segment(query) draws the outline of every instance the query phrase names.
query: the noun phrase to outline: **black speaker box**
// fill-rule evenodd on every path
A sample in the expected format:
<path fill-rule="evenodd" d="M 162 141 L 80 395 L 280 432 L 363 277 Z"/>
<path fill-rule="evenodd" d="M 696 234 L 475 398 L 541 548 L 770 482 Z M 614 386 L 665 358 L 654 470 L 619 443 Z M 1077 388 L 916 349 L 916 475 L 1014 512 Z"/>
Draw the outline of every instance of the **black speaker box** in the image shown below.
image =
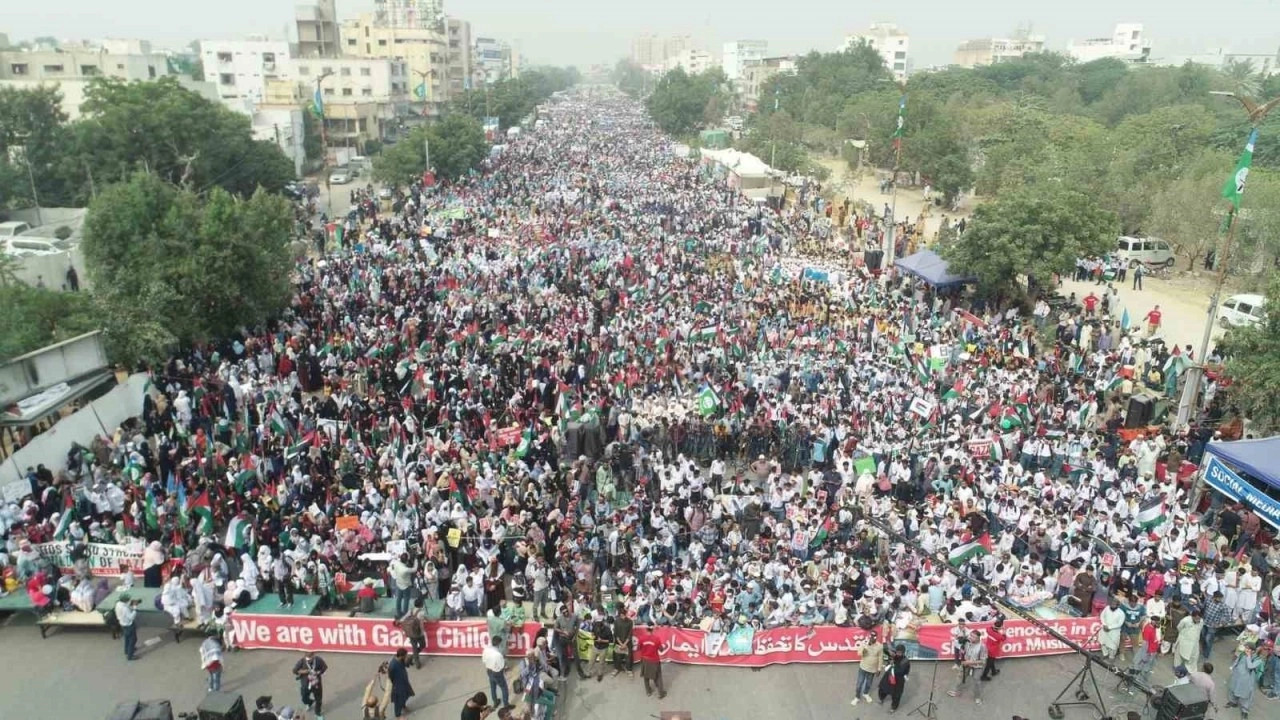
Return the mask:
<path fill-rule="evenodd" d="M 1208 703 L 1203 689 L 1189 684 L 1171 686 L 1164 692 L 1158 705 L 1157 714 L 1157 720 L 1202 720 L 1208 709 Z"/>
<path fill-rule="evenodd" d="M 1126 413 L 1125 420 L 1125 428 L 1134 428 L 1145 427 L 1151 424 L 1154 416 L 1154 403 L 1151 397 L 1143 395 L 1134 395 L 1130 399 Z"/>
<path fill-rule="evenodd" d="M 198 720 L 248 720 L 242 696 L 238 694 L 219 692 L 208 692 L 197 709 Z"/>

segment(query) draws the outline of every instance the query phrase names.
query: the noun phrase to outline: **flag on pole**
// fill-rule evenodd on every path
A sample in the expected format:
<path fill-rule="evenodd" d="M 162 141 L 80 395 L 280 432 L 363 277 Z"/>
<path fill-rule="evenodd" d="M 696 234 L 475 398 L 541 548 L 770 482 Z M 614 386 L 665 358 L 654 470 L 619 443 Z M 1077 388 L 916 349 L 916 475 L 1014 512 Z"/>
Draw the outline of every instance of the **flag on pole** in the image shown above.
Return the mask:
<path fill-rule="evenodd" d="M 990 449 L 990 459 L 994 462 L 1003 462 L 1004 456 L 1003 439 L 997 436 L 993 440 Z"/>
<path fill-rule="evenodd" d="M 1126 332 L 1131 322 L 1130 316 L 1126 307 L 1123 311 L 1121 321 L 1121 330 Z"/>
<path fill-rule="evenodd" d="M 892 136 L 894 150 L 900 150 L 905 127 L 905 107 L 907 99 L 906 93 L 900 97 L 899 112 L 895 129 Z"/>
<path fill-rule="evenodd" d="M 153 530 L 158 529 L 158 511 L 155 498 L 151 488 L 148 487 L 145 494 L 144 515 L 145 521 L 148 527 Z"/>
<path fill-rule="evenodd" d="M 969 542 L 960 544 L 951 550 L 949 556 L 949 563 L 953 566 L 960 566 L 971 560 L 992 553 L 991 539 L 988 533 L 984 533 L 980 537 Z"/>
<path fill-rule="evenodd" d="M 312 112 L 319 118 L 324 119 L 324 105 L 322 93 L 320 88 L 318 85 L 314 91 L 313 98 Z"/>
<path fill-rule="evenodd" d="M 427 97 L 427 87 L 424 81 L 416 86 L 414 90 L 414 94 L 417 99 L 421 100 L 425 100 Z"/>
<path fill-rule="evenodd" d="M 70 525 L 73 520 L 73 515 L 72 508 L 64 508 L 60 518 L 59 523 L 53 535 L 53 540 L 57 541 L 65 539 Z"/>
<path fill-rule="evenodd" d="M 965 382 L 961 379 L 956 381 L 952 387 L 943 394 L 942 398 L 945 400 L 950 400 L 958 397 L 964 392 L 965 386 Z"/>
<path fill-rule="evenodd" d="M 187 511 L 188 515 L 195 515 L 198 519 L 198 532 L 203 535 L 207 535 L 213 531 L 213 520 L 211 503 L 207 489 L 193 498 L 191 498 L 187 506 Z"/>
<path fill-rule="evenodd" d="M 241 549 L 249 547 L 252 541 L 252 529 L 248 519 L 238 516 L 231 520 L 228 526 L 224 544 L 227 548 Z"/>
<path fill-rule="evenodd" d="M 699 412 L 704 416 L 714 415 L 720 408 L 720 399 L 718 394 L 712 387 L 708 386 L 701 391 L 697 397 L 697 405 Z"/>
<path fill-rule="evenodd" d="M 1139 528 L 1144 531 L 1160 526 L 1166 521 L 1165 507 L 1162 499 L 1157 497 L 1141 505 L 1137 514 L 1136 518 Z"/>
<path fill-rule="evenodd" d="M 1241 203 L 1241 197 L 1245 189 L 1246 182 L 1250 169 L 1255 145 L 1259 130 L 1253 128 L 1249 136 L 1245 148 L 1239 159 L 1235 169 L 1224 185 L 1222 195 L 1233 205 L 1233 211 L 1238 211 Z"/>

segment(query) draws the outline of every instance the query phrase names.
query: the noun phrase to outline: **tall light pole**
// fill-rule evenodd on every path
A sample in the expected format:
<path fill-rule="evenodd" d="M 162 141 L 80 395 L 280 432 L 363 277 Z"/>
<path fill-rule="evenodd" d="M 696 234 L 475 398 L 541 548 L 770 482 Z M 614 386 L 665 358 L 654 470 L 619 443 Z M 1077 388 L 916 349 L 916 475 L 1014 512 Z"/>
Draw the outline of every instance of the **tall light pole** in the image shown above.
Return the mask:
<path fill-rule="evenodd" d="M 421 98 L 423 101 L 423 109 L 422 113 L 424 117 L 429 115 L 428 110 L 429 85 L 427 83 L 428 78 L 434 76 L 434 70 L 426 71 L 413 71 L 420 77 L 420 83 L 419 87 L 422 88 Z"/>
<path fill-rule="evenodd" d="M 892 203 L 887 225 L 884 257 L 882 268 L 886 271 L 892 267 L 896 251 L 896 216 L 897 178 L 900 167 L 901 148 L 905 130 L 905 111 L 907 96 L 905 81 L 901 82 L 891 81 L 901 89 L 896 127 L 893 134 L 894 156 L 893 174 L 891 183 Z"/>
<path fill-rule="evenodd" d="M 29 152 L 29 145 L 23 145 L 19 146 L 14 146 L 13 150 L 20 150 L 23 162 L 27 169 L 32 201 L 36 214 L 38 225 L 43 225 L 42 215 L 31 162 Z M 17 139 L 29 140 L 30 134 L 22 135 Z"/>
<path fill-rule="evenodd" d="M 1232 201 L 1227 230 L 1221 254 L 1217 259 L 1218 270 L 1214 288 L 1209 304 L 1204 332 L 1197 356 L 1198 362 L 1188 369 L 1183 394 L 1179 403 L 1176 423 L 1178 427 L 1188 425 L 1191 414 L 1197 403 L 1200 382 L 1214 326 L 1216 321 L 1231 250 L 1233 246 L 1238 215 L 1240 198 L 1243 193 L 1258 133 L 1258 127 L 1272 109 L 1280 104 L 1280 96 L 1260 104 L 1251 98 L 1232 92 L 1216 91 L 1209 94 L 1235 98 L 1247 112 L 1251 127 L 1245 149 L 1239 161 L 1234 175 L 1229 180 L 1222 194 Z"/>
<path fill-rule="evenodd" d="M 331 69 L 323 72 L 316 78 L 313 99 L 313 108 L 318 116 L 320 124 L 322 147 L 321 172 L 326 188 L 327 207 L 332 220 L 333 211 L 330 180 L 327 171 L 328 148 L 327 137 L 327 122 L 324 105 L 322 89 L 322 82 L 334 73 Z"/>

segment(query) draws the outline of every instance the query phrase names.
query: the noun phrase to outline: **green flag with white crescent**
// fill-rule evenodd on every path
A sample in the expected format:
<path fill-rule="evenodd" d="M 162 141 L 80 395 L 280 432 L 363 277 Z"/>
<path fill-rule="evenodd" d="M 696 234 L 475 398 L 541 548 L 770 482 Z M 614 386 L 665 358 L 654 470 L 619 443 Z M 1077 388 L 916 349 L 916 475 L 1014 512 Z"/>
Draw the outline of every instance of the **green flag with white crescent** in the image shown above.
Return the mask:
<path fill-rule="evenodd" d="M 701 391 L 697 397 L 697 406 L 700 413 L 705 416 L 711 415 L 717 412 L 720 406 L 720 400 L 718 395 L 714 389 L 708 386 Z"/>
<path fill-rule="evenodd" d="M 1244 191 L 1252 160 L 1258 132 L 1255 127 L 1250 134 L 1245 148 L 1239 159 L 1234 171 L 1225 184 L 1222 193 L 1223 197 L 1230 201 L 1234 209 L 1238 212 L 1241 202 L 1241 197 Z"/>

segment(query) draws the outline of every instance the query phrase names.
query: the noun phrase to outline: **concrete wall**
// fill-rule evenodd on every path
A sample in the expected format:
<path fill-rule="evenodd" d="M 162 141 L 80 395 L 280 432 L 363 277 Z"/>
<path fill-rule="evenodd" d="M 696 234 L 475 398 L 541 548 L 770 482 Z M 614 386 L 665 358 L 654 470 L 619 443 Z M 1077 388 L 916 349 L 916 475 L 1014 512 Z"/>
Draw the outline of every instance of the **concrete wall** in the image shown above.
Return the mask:
<path fill-rule="evenodd" d="M 17 501 L 30 492 L 29 484 L 25 478 L 26 468 L 43 464 L 54 472 L 65 468 L 66 455 L 73 441 L 87 447 L 97 435 L 112 435 L 123 421 L 141 414 L 148 377 L 144 372 L 129 377 L 126 381 L 75 413 L 61 420 L 47 431 L 37 436 L 27 445 L 0 463 L 0 496 L 6 501 Z"/>

